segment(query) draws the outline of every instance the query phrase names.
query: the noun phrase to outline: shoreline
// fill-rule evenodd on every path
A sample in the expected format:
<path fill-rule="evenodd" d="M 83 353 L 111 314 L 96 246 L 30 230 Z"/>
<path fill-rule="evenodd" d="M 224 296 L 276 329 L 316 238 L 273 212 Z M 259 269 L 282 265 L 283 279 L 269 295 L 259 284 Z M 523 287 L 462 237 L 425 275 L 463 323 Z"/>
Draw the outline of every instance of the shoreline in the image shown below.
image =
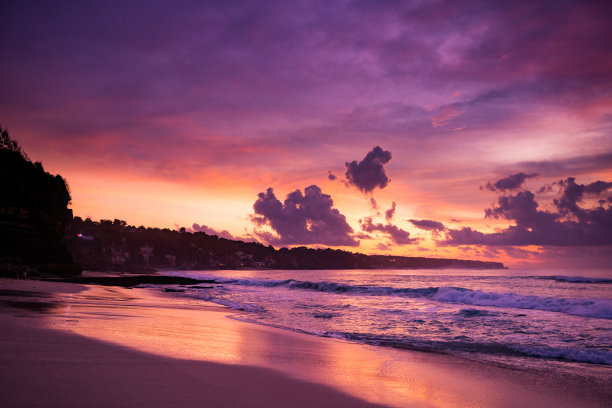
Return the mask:
<path fill-rule="evenodd" d="M 32 301 L 23 307 L 9 308 L 4 305 L 0 309 L 0 321 L 3 329 L 0 333 L 0 371 L 1 375 L 0 390 L 4 405 L 16 407 L 38 407 L 61 406 L 86 407 L 186 407 L 203 406 L 244 407 L 281 406 L 310 407 L 314 406 L 337 407 L 384 407 L 363 401 L 326 386 L 294 379 L 267 368 L 164 357 L 135 349 L 47 327 L 35 313 L 44 313 L 38 308 L 30 309 Z M 3 291 L 13 290 L 12 296 L 25 296 L 31 290 L 46 297 L 52 294 L 72 294 L 86 292 L 89 288 L 71 284 L 46 285 L 36 281 L 16 281 L 8 284 L 3 280 L 0 285 Z"/>
<path fill-rule="evenodd" d="M 43 293 L 43 297 L 14 296 L 14 301 L 49 304 L 38 311 L 1 307 L 2 325 L 9 328 L 2 335 L 2 375 L 11 385 L 2 394 L 25 399 L 46 382 L 36 371 L 44 364 L 46 372 L 60 371 L 66 376 L 53 380 L 68 383 L 62 388 L 87 388 L 95 385 L 101 375 L 123 378 L 123 385 L 102 379 L 102 384 L 120 392 L 115 406 L 133 405 L 134 401 L 124 393 L 130 388 L 148 387 L 159 401 L 186 406 L 208 401 L 209 406 L 369 406 L 374 402 L 390 406 L 444 407 L 483 406 L 584 407 L 605 406 L 611 396 L 604 386 L 548 376 L 544 373 L 532 373 L 485 365 L 451 356 L 381 348 L 303 334 L 226 318 L 239 313 L 213 304 L 182 299 L 144 289 L 129 289 L 34 281 L 12 281 L 2 279 L 0 289 Z M 226 390 L 217 394 L 216 404 L 193 391 L 183 390 L 182 377 L 187 371 L 206 388 L 220 370 L 228 373 L 222 384 L 214 384 Z M 84 365 L 93 362 L 98 371 L 95 379 L 86 375 L 74 377 L 69 372 L 77 363 Z M 155 372 L 169 366 L 176 371 L 172 386 L 162 393 L 155 384 L 162 385 L 171 376 Z M 89 359 L 70 354 L 74 349 L 87 348 L 91 350 Z M 51 392 L 60 405 L 69 405 L 66 395 Z M 253 381 L 250 375 L 262 383 L 253 390 L 241 380 Z M 183 397 L 175 400 L 170 388 L 176 388 Z M 234 400 L 233 392 L 245 398 L 239 403 Z M 50 342 L 34 342 L 33 338 L 48 338 Z M 93 398 L 103 406 L 104 395 Z M 31 402 L 11 406 L 40 406 Z M 140 379 L 149 375 L 145 385 Z M 22 344 L 20 338 L 31 339 Z"/>
<path fill-rule="evenodd" d="M 3 333 L 0 337 L 4 347 L 0 355 L 2 378 L 0 392 L 3 396 L 3 403 L 13 407 L 40 407 L 59 406 L 86 407 L 188 407 L 201 406 L 238 407 L 285 406 L 308 407 L 316 406 L 343 407 L 384 407 L 380 405 L 370 404 L 322 385 L 291 379 L 270 369 L 166 358 L 68 333 L 31 327 L 2 319 Z"/>

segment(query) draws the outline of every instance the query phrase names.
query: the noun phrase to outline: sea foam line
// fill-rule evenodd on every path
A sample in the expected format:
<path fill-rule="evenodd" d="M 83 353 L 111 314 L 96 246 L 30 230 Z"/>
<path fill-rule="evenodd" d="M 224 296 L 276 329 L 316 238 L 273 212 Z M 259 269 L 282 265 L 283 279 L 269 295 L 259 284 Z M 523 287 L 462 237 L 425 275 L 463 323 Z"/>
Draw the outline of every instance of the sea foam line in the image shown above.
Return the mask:
<path fill-rule="evenodd" d="M 457 287 L 400 288 L 377 286 L 352 285 L 335 282 L 320 281 L 318 282 L 289 279 L 280 280 L 268 279 L 237 279 L 212 276 L 205 276 L 206 281 L 213 280 L 216 284 L 262 287 L 284 287 L 290 289 L 315 291 L 327 293 L 344 294 L 352 294 L 370 296 L 392 296 L 429 299 L 437 302 L 462 304 L 480 306 L 538 310 L 592 318 L 612 319 L 612 300 L 606 299 L 579 299 L 548 297 L 543 297 L 532 295 L 521 295 L 513 293 L 500 293 L 488 292 Z M 198 278 L 202 279 L 202 274 Z"/>

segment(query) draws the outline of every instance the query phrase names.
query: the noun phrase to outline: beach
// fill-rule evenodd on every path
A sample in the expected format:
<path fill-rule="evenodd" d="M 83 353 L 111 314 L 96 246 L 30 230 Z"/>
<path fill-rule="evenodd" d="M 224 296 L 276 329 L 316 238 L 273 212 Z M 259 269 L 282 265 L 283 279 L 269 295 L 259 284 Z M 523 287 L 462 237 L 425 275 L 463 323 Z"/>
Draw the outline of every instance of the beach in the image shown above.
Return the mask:
<path fill-rule="evenodd" d="M 506 368 L 449 355 L 369 346 L 331 338 L 323 338 L 240 321 L 238 312 L 212 303 L 175 297 L 144 288 L 131 289 L 48 282 L 1 279 L 0 284 L 1 327 L 0 336 L 0 360 L 2 405 L 7 407 L 100 406 L 133 406 L 282 407 L 359 407 L 364 406 L 428 407 L 605 407 L 612 396 L 608 382 L 595 383 L 580 377 Z"/>

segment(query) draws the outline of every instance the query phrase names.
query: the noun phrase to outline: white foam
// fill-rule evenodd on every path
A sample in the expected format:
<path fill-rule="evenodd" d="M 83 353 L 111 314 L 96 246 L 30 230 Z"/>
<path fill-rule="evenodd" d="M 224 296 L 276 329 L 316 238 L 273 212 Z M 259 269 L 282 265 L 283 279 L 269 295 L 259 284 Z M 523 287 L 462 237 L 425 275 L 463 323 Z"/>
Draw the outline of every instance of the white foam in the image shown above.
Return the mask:
<path fill-rule="evenodd" d="M 565 359 L 570 361 L 600 364 L 612 365 L 612 351 L 597 349 L 588 349 L 564 347 L 564 348 L 543 347 L 531 346 L 511 346 L 511 348 L 521 353 L 528 355 L 545 358 Z"/>
<path fill-rule="evenodd" d="M 546 311 L 563 313 L 572 315 L 608 319 L 612 319 L 612 300 L 604 299 L 572 299 L 518 295 L 514 293 L 497 293 L 485 292 L 481 290 L 468 290 L 460 288 L 442 287 L 431 298 L 436 301 L 481 306 L 489 306 L 522 309 L 532 309 Z"/>

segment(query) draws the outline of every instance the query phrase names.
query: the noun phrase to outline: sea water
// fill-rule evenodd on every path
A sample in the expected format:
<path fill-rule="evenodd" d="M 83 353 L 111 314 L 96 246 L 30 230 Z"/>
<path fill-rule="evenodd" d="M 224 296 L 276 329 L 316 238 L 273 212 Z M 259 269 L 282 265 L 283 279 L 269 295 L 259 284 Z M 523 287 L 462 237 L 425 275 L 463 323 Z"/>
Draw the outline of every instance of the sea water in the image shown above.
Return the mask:
<path fill-rule="evenodd" d="M 270 270 L 182 271 L 162 273 L 167 275 L 188 277 L 206 281 L 200 284 L 174 287 L 174 294 L 217 303 L 238 311 L 230 317 L 322 337 L 332 337 L 382 347 L 449 353 L 490 363 L 507 365 L 517 368 L 556 370 L 609 378 L 612 373 L 612 271 L 464 270 Z"/>

